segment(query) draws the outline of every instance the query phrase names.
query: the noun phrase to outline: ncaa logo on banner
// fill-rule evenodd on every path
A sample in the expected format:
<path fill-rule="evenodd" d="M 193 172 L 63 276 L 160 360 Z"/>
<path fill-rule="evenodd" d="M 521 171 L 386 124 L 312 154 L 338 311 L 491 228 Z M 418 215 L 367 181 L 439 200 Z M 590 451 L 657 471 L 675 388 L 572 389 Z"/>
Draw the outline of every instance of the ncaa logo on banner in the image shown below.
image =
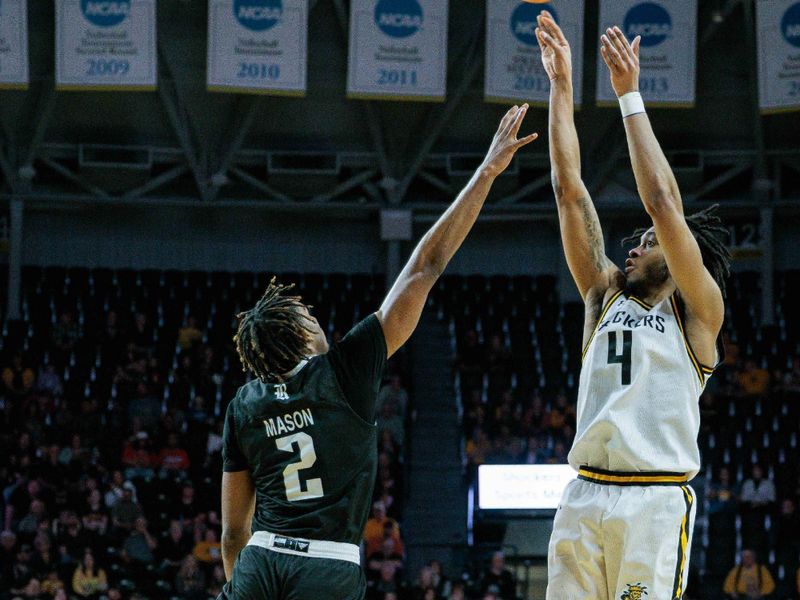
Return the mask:
<path fill-rule="evenodd" d="M 790 44 L 796 47 L 800 47 L 800 2 L 798 2 L 788 8 L 783 17 L 781 23 L 781 31 L 786 41 Z"/>
<path fill-rule="evenodd" d="M 264 31 L 269 29 L 276 25 L 282 17 L 282 0 L 234 0 L 233 7 L 234 14 L 239 23 L 246 28 L 255 31 Z"/>
<path fill-rule="evenodd" d="M 659 45 L 667 39 L 672 33 L 672 20 L 668 11 L 658 4 L 651 2 L 645 2 L 632 7 L 624 18 L 623 30 L 630 41 L 640 34 L 642 47 L 651 47 Z"/>
<path fill-rule="evenodd" d="M 388 36 L 396 38 L 404 38 L 414 35 L 422 27 L 423 19 L 423 12 L 421 6 L 417 0 L 379 0 L 376 5 L 374 14 L 375 22 L 379 29 Z"/>
<path fill-rule="evenodd" d="M 531 46 L 536 46 L 538 43 L 535 34 L 537 23 L 536 19 L 542 10 L 548 10 L 553 16 L 554 20 L 558 23 L 558 16 L 551 4 L 534 4 L 526 2 L 521 2 L 513 12 L 511 16 L 510 26 L 513 34 L 521 43 Z"/>
<path fill-rule="evenodd" d="M 103 27 L 112 27 L 120 24 L 127 18 L 130 12 L 131 0 L 104 1 L 94 0 L 81 0 L 81 11 L 86 20 L 96 26 Z"/>

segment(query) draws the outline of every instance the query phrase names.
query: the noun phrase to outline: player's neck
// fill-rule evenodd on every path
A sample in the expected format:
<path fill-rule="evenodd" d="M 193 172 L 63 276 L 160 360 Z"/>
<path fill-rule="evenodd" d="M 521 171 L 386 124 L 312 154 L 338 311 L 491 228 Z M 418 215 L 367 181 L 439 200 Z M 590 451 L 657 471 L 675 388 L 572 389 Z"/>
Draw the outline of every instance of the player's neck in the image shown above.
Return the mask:
<path fill-rule="evenodd" d="M 656 287 L 630 286 L 626 289 L 627 293 L 652 306 L 654 306 L 674 294 L 677 288 L 673 280 L 669 278 L 664 282 Z"/>

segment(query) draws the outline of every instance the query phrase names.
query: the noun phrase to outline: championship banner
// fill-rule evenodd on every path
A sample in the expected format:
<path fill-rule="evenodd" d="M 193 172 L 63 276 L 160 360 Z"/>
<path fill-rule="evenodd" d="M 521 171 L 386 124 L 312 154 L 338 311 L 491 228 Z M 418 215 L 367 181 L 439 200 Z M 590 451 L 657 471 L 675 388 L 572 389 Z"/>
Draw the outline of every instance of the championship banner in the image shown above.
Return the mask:
<path fill-rule="evenodd" d="M 759 83 L 759 102 L 761 110 L 766 113 L 800 109 L 800 3 L 796 0 L 759 0 L 756 6 L 757 12 L 757 32 Z"/>
<path fill-rule="evenodd" d="M 27 0 L 3 0 L 0 4 L 0 89 L 27 89 L 29 82 L 27 19 Z"/>
<path fill-rule="evenodd" d="M 347 92 L 349 98 L 430 101 L 443 101 L 446 93 L 448 0 L 351 0 Z"/>
<path fill-rule="evenodd" d="M 154 90 L 156 86 L 156 0 L 125 0 L 109 1 L 87 0 L 56 0 L 56 88 L 62 90 L 124 90 L 139 91 Z"/>
<path fill-rule="evenodd" d="M 647 106 L 692 107 L 695 101 L 697 17 L 697 0 L 673 0 L 656 2 L 633 0 L 601 0 L 598 39 L 611 26 L 620 26 L 630 43 L 638 34 L 642 37 L 640 45 L 640 72 L 639 89 Z M 609 72 L 599 51 L 598 54 L 597 105 L 617 105 L 617 99 L 610 82 Z"/>
<path fill-rule="evenodd" d="M 550 83 L 541 61 L 541 54 L 535 34 L 537 23 L 536 18 L 543 9 L 548 10 L 562 29 L 570 45 L 573 61 L 573 86 L 576 107 L 581 104 L 582 94 L 584 0 L 557 0 L 544 4 L 537 4 L 516 0 L 490 0 L 487 5 L 484 95 L 486 101 L 503 103 L 526 102 L 533 106 L 548 106 Z"/>
<path fill-rule="evenodd" d="M 305 95 L 306 85 L 308 0 L 209 0 L 207 79 L 209 91 L 301 96 Z"/>

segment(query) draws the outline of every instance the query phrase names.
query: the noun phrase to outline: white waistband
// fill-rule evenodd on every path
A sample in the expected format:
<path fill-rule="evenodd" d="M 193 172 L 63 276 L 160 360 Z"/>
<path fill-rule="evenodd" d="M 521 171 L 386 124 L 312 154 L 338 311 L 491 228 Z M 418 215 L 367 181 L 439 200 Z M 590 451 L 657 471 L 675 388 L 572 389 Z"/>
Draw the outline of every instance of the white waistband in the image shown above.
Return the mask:
<path fill-rule="evenodd" d="M 353 544 L 318 540 L 308 540 L 289 537 L 264 531 L 258 531 L 253 534 L 248 542 L 248 545 L 260 546 L 275 552 L 307 557 L 312 558 L 327 558 L 348 561 L 360 565 L 360 551 L 358 546 Z"/>

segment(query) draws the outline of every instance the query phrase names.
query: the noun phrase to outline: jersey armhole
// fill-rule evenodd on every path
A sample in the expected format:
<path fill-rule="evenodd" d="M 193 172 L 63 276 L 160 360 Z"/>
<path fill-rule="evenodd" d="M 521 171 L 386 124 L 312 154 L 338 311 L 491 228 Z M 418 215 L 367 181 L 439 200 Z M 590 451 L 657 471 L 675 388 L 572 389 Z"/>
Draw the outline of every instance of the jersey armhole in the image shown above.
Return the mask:
<path fill-rule="evenodd" d="M 713 373 L 714 369 L 703 364 L 698 360 L 689 340 L 684 324 L 684 314 L 682 310 L 682 302 L 679 306 L 677 295 L 673 294 L 670 298 L 670 302 L 684 342 L 689 357 L 702 385 L 704 385 L 708 377 Z"/>
<path fill-rule="evenodd" d="M 581 358 L 582 362 L 588 350 L 602 321 L 605 317 L 608 311 L 615 301 L 622 295 L 624 290 L 619 290 L 607 301 L 603 307 L 596 323 L 593 331 L 589 339 L 582 350 Z"/>

